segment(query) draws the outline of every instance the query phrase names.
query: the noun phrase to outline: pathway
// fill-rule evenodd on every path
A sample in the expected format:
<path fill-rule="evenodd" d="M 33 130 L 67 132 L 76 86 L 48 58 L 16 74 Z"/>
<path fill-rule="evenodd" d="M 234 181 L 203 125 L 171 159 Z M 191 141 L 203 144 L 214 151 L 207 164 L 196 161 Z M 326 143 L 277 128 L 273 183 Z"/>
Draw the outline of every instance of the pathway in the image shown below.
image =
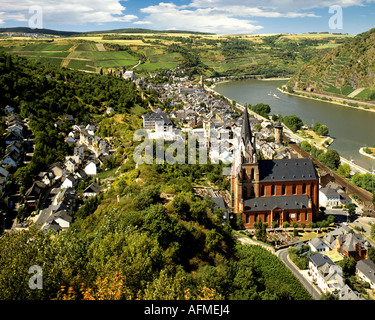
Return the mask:
<path fill-rule="evenodd" d="M 346 96 L 349 98 L 353 98 L 365 89 L 366 88 L 359 88 L 355 90 L 348 95 Z"/>
<path fill-rule="evenodd" d="M 96 48 L 97 46 L 98 51 L 102 52 L 106 51 L 106 50 L 103 43 L 96 43 Z"/>

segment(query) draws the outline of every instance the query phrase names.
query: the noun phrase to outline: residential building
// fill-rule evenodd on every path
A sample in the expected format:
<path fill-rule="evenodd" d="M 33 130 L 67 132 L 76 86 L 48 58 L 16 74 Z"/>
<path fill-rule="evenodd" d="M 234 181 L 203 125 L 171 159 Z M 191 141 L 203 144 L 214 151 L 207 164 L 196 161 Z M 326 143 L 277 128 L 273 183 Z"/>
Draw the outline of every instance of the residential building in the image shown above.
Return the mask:
<path fill-rule="evenodd" d="M 342 256 L 347 257 L 353 257 L 356 261 L 360 260 L 367 259 L 368 250 L 371 246 L 367 240 L 361 234 L 357 233 L 346 233 L 348 234 L 339 235 L 335 240 L 335 248 Z"/>
<path fill-rule="evenodd" d="M 375 290 L 375 265 L 373 261 L 369 260 L 365 259 L 367 260 L 361 260 L 357 262 L 356 267 L 356 276 L 362 281 L 369 283 L 371 289 Z"/>
<path fill-rule="evenodd" d="M 319 253 L 309 256 L 309 273 L 313 280 L 324 293 L 329 293 L 336 294 L 341 291 L 345 284 L 345 279 L 343 276 L 341 268 L 334 263 L 328 256 Z"/>
<path fill-rule="evenodd" d="M 155 112 L 151 114 L 146 114 L 142 116 L 143 120 L 143 127 L 146 129 L 158 131 L 171 131 L 173 127 L 173 123 L 172 122 L 165 113 L 160 111 L 161 112 Z"/>
<path fill-rule="evenodd" d="M 101 189 L 99 185 L 95 183 L 91 183 L 83 192 L 83 196 L 86 197 L 92 197 L 98 195 L 100 193 Z"/>
<path fill-rule="evenodd" d="M 5 167 L 9 165 L 13 167 L 14 167 L 18 166 L 21 162 L 22 161 L 21 154 L 19 153 L 15 150 L 11 150 L 10 152 L 5 155 L 2 159 L 1 164 L 4 168 Z"/>
<path fill-rule="evenodd" d="M 312 252 L 316 251 L 317 252 L 323 252 L 330 251 L 330 247 L 320 238 L 319 237 L 315 237 L 307 242 L 307 243 L 310 247 Z"/>
<path fill-rule="evenodd" d="M 362 295 L 355 291 L 354 291 L 347 285 L 345 285 L 340 291 L 338 295 L 339 296 L 339 300 L 367 300 L 361 296 Z"/>
<path fill-rule="evenodd" d="M 85 173 L 89 176 L 94 176 L 98 173 L 98 169 L 99 161 L 97 160 L 92 160 L 87 163 L 84 169 Z"/>
<path fill-rule="evenodd" d="M 62 230 L 69 228 L 70 224 L 72 221 L 72 217 L 68 214 L 66 210 L 61 210 L 52 214 L 47 223 L 50 222 L 54 222 L 60 226 Z"/>

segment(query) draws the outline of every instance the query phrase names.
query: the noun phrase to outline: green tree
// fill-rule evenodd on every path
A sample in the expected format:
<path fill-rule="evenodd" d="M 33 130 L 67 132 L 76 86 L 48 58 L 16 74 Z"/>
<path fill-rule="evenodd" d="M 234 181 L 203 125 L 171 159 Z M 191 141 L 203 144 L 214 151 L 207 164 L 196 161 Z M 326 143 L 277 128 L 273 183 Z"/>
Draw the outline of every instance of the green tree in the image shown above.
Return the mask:
<path fill-rule="evenodd" d="M 342 269 L 343 273 L 343 275 L 345 278 L 349 278 L 349 277 L 354 275 L 356 270 L 356 262 L 354 258 L 350 257 L 345 257 L 343 260 L 338 262 L 338 263 Z"/>
<path fill-rule="evenodd" d="M 347 210 L 349 215 L 351 216 L 355 215 L 356 212 L 356 208 L 355 204 L 351 203 L 350 203 L 346 205 Z"/>
<path fill-rule="evenodd" d="M 350 178 L 350 174 L 351 170 L 350 165 L 346 163 L 344 163 L 340 165 L 337 170 L 337 173 L 341 176 L 347 179 L 348 179 Z"/>
<path fill-rule="evenodd" d="M 328 135 L 329 131 L 328 127 L 325 125 L 321 125 L 317 131 L 316 132 L 317 134 L 321 136 L 325 136 Z"/>
<path fill-rule="evenodd" d="M 302 121 L 298 116 L 294 115 L 290 115 L 283 117 L 283 119 L 282 120 L 284 124 L 294 132 L 298 131 L 303 126 L 303 122 Z"/>
<path fill-rule="evenodd" d="M 339 166 L 341 162 L 340 157 L 337 151 L 332 149 L 329 149 L 327 152 L 323 153 L 322 153 L 318 156 L 318 160 L 320 161 L 329 168 L 333 170 L 337 169 Z"/>

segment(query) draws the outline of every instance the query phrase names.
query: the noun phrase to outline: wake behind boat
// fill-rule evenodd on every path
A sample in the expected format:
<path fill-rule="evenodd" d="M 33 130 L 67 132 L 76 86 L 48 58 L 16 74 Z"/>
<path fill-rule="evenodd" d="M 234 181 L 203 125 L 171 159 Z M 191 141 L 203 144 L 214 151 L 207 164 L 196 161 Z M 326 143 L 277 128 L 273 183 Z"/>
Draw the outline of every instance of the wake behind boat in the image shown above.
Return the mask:
<path fill-rule="evenodd" d="M 270 92 L 269 91 L 268 95 L 273 96 L 275 98 L 279 99 L 281 98 L 274 93 Z"/>

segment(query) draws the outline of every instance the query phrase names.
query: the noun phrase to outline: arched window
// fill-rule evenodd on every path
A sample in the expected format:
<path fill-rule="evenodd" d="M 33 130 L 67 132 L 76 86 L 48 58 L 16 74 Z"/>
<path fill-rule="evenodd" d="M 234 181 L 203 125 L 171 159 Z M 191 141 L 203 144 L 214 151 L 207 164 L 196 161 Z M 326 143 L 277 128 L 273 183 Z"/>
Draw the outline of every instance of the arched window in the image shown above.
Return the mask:
<path fill-rule="evenodd" d="M 297 221 L 298 221 L 302 220 L 300 218 L 300 213 L 301 212 L 297 211 Z"/>
<path fill-rule="evenodd" d="M 302 189 L 302 193 L 305 194 L 306 194 L 306 185 L 304 182 Z"/>
<path fill-rule="evenodd" d="M 248 187 L 243 187 L 243 198 L 247 198 L 248 197 L 247 188 Z"/>
<path fill-rule="evenodd" d="M 315 184 L 311 183 L 310 190 L 310 198 L 312 199 L 313 198 L 314 190 L 314 185 Z"/>
<path fill-rule="evenodd" d="M 265 192 L 265 188 L 263 184 L 261 187 L 261 196 L 264 196 Z"/>
<path fill-rule="evenodd" d="M 274 196 L 275 194 L 275 187 L 273 184 L 271 187 L 271 195 Z"/>
<path fill-rule="evenodd" d="M 252 167 L 251 172 L 251 174 L 250 179 L 253 180 L 254 178 L 254 170 Z"/>
<path fill-rule="evenodd" d="M 292 192 L 295 196 L 296 192 L 296 186 L 294 183 L 293 186 Z"/>
<path fill-rule="evenodd" d="M 246 180 L 247 179 L 246 170 L 244 169 L 243 168 L 242 175 L 243 180 Z"/>
<path fill-rule="evenodd" d="M 250 186 L 250 197 L 255 197 L 254 187 L 252 186 Z"/>
<path fill-rule="evenodd" d="M 282 185 L 282 195 L 285 195 L 286 193 L 286 186 L 284 185 Z"/>

